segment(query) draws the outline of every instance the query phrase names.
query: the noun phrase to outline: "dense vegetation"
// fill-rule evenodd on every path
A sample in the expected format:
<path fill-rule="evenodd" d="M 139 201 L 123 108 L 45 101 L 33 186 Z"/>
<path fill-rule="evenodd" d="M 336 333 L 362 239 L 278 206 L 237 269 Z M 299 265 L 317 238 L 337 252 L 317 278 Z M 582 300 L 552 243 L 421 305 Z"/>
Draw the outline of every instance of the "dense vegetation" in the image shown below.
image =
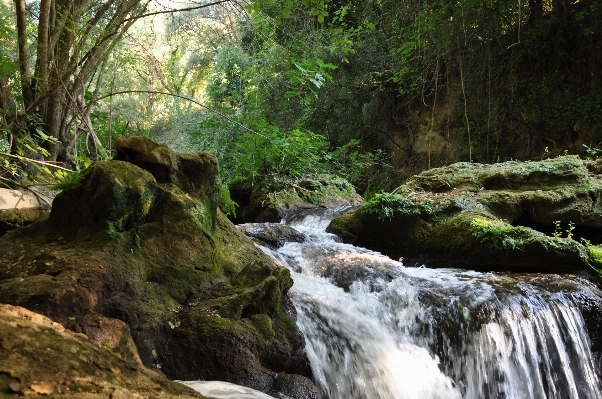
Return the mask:
<path fill-rule="evenodd" d="M 264 0 L 182 4 L 187 11 L 174 12 L 164 4 L 132 0 L 78 1 L 18 1 L 12 6 L 5 0 L 0 5 L 0 148 L 4 171 L 0 178 L 9 180 L 24 172 L 15 156 L 63 162 L 70 168 L 85 166 L 91 159 L 109 157 L 116 136 L 147 134 L 180 150 L 206 150 L 216 154 L 222 166 L 222 178 L 229 184 L 273 174 L 296 176 L 319 172 L 342 174 L 364 191 L 397 186 L 400 179 L 423 169 L 459 161 L 496 162 L 511 159 L 533 159 L 565 153 L 593 152 L 602 138 L 602 84 L 599 71 L 602 52 L 598 22 L 602 4 L 599 0 L 503 0 L 499 1 L 379 0 Z M 29 162 L 26 172 L 35 172 Z"/>

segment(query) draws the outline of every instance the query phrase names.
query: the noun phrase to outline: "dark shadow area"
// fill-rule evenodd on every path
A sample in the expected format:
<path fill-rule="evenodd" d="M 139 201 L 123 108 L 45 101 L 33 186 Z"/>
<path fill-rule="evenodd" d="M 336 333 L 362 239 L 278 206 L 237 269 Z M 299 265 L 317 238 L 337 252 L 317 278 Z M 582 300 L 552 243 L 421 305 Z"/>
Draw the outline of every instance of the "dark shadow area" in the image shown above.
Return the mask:
<path fill-rule="evenodd" d="M 523 213 L 523 215 L 512 223 L 513 226 L 524 226 L 543 233 L 551 237 L 556 233 L 556 234 L 560 233 L 560 237 L 567 237 L 567 233 L 570 228 L 569 224 L 560 224 L 559 228 L 554 225 L 544 225 L 533 220 L 528 213 Z M 597 228 L 584 225 L 573 225 L 572 238 L 576 241 L 581 243 L 581 238 L 585 238 L 595 245 L 602 244 L 602 228 Z"/>

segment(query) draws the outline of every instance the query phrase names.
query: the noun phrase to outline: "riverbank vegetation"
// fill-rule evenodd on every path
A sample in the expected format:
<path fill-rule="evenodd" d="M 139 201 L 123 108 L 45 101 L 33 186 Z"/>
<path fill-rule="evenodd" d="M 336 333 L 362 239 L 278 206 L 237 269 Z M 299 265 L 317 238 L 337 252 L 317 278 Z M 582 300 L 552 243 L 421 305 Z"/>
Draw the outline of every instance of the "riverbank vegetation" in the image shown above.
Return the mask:
<path fill-rule="evenodd" d="M 602 2 L 557 0 L 450 1 L 321 0 L 185 2 L 173 8 L 171 3 L 124 0 L 89 2 L 43 0 L 11 3 L 0 2 L 0 142 L 1 182 L 27 182 L 65 175 L 55 165 L 75 170 L 88 166 L 91 160 L 110 158 L 116 137 L 145 134 L 180 151 L 208 151 L 218 156 L 223 180 L 230 185 L 243 181 L 259 182 L 266 176 L 281 175 L 295 178 L 310 174 L 330 173 L 348 178 L 361 192 L 369 196 L 381 189 L 391 190 L 419 171 L 460 161 L 491 163 L 515 159 L 537 159 L 564 154 L 591 155 L 602 140 L 602 85 L 599 72 L 602 52 L 599 25 Z"/>

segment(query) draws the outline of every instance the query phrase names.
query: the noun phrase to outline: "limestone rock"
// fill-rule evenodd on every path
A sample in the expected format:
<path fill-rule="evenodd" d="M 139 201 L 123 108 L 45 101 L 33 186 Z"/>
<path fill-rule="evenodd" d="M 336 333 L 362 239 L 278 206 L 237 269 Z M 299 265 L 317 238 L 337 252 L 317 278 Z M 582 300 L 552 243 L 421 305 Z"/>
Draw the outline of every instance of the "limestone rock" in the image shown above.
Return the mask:
<path fill-rule="evenodd" d="M 161 145 L 144 136 L 138 137 L 121 137 L 115 141 L 116 155 L 113 160 L 122 160 L 133 164 L 151 173 L 158 183 L 172 183 L 193 197 L 201 197 L 213 192 L 218 178 L 218 165 L 216 157 L 206 152 L 191 154 L 177 154 L 167 146 Z"/>
<path fill-rule="evenodd" d="M 406 264 L 425 264 L 431 266 L 446 266 L 490 270 L 569 272 L 602 268 L 602 259 L 596 247 L 583 245 L 582 237 L 594 244 L 602 244 L 602 176 L 596 173 L 596 164 L 585 162 L 574 156 L 566 156 L 537 162 L 508 162 L 490 165 L 459 163 L 426 171 L 409 179 L 392 194 L 379 195 L 355 212 L 343 215 L 332 222 L 327 230 L 342 237 L 344 241 L 382 252 L 394 258 L 403 257 Z"/>
<path fill-rule="evenodd" d="M 122 160 L 95 163 L 83 172 L 81 184 L 60 193 L 56 198 L 48 221 L 8 233 L 0 239 L 0 302 L 21 306 L 50 317 L 72 331 L 84 334 L 95 342 L 134 364 L 139 358 L 144 365 L 164 373 L 172 379 L 225 380 L 258 389 L 267 389 L 279 371 L 311 377 L 311 371 L 303 351 L 305 340 L 287 312 L 287 292 L 293 283 L 288 270 L 277 265 L 232 225 L 217 208 L 219 196 L 216 158 L 208 154 L 178 154 L 147 139 L 130 139 L 119 142 L 123 157 L 144 167 Z"/>
<path fill-rule="evenodd" d="M 205 397 L 185 386 L 171 381 L 154 371 L 120 358 L 107 348 L 98 346 L 81 334 L 74 333 L 48 318 L 23 308 L 0 303 L 0 335 L 2 343 L 0 347 L 0 396 L 11 394 L 68 396 L 72 398 L 107 398 L 111 393 L 115 398 L 115 392 L 128 392 L 130 397 L 148 397 L 161 391 L 162 398 L 201 398 Z"/>
<path fill-rule="evenodd" d="M 353 186 L 346 179 L 324 174 L 320 174 L 297 179 L 279 176 L 273 176 L 255 184 L 249 181 L 243 182 L 231 188 L 232 199 L 238 204 L 236 223 L 257 222 L 261 223 L 268 222 L 278 223 L 290 212 L 300 208 L 334 207 L 350 205 L 351 206 L 358 206 L 364 203 L 363 198 L 357 194 Z"/>

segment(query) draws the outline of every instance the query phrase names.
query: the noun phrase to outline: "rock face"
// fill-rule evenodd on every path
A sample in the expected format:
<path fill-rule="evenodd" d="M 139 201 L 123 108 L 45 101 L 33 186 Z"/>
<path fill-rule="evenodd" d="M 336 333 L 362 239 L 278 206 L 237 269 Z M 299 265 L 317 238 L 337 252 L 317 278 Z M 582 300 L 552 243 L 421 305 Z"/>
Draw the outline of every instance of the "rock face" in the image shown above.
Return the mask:
<path fill-rule="evenodd" d="M 72 331 L 83 333 L 99 345 L 108 347 L 134 363 L 139 358 L 144 365 L 160 370 L 172 379 L 214 379 L 227 381 L 266 391 L 275 385 L 275 374 L 282 371 L 311 378 L 311 371 L 303 353 L 304 339 L 287 312 L 287 292 L 293 283 L 289 271 L 275 264 L 234 227 L 218 209 L 220 199 L 216 158 L 207 153 L 178 154 L 145 138 L 130 138 L 117 140 L 117 160 L 96 163 L 84 171 L 80 186 L 62 192 L 56 197 L 49 219 L 7 234 L 0 241 L 0 302 L 18 305 L 50 317 Z"/>
<path fill-rule="evenodd" d="M 405 263 L 460 267 L 487 270 L 570 272 L 602 268 L 602 251 L 594 245 L 602 242 L 602 161 L 583 161 L 573 155 L 536 162 L 508 162 L 490 165 L 459 163 L 447 167 L 433 169 L 412 177 L 392 194 L 380 194 L 358 210 L 334 219 L 327 230 L 341 236 L 345 241 L 379 251 L 395 258 L 403 257 Z M 580 238 L 589 240 L 590 245 Z"/>
<path fill-rule="evenodd" d="M 336 207 L 345 205 L 358 206 L 364 203 L 363 198 L 357 194 L 352 185 L 344 179 L 328 175 L 323 174 L 296 180 L 286 177 L 273 176 L 257 183 L 243 182 L 231 189 L 232 198 L 239 206 L 235 223 L 260 222 L 258 223 L 272 222 L 279 223 L 290 211 L 300 208 Z"/>
<path fill-rule="evenodd" d="M 0 396 L 4 397 L 8 394 L 17 395 L 67 395 L 71 398 L 133 398 L 138 397 L 157 398 L 201 398 L 205 397 L 185 386 L 166 379 L 159 372 L 148 369 L 137 363 L 121 359 L 114 354 L 109 348 L 97 346 L 86 337 L 67 330 L 61 325 L 45 317 L 20 307 L 0 304 Z"/>

